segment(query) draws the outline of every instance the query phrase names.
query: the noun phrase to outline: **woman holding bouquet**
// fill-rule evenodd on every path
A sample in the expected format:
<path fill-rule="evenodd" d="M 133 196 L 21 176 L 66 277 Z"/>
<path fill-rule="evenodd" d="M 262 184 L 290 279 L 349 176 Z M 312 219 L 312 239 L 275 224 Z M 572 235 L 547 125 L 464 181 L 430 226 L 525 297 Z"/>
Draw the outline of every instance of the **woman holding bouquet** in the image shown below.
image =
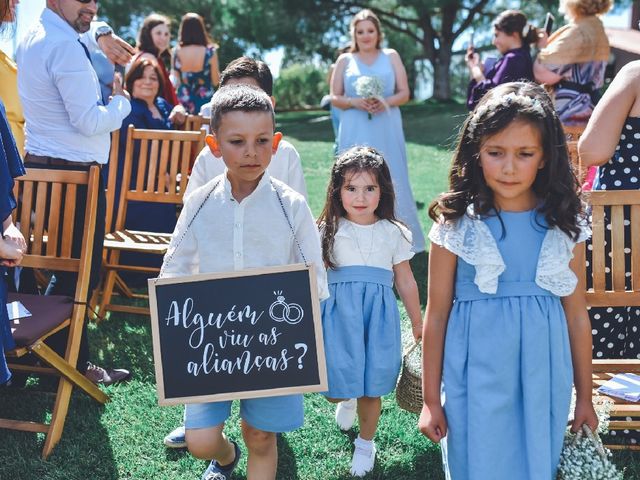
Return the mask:
<path fill-rule="evenodd" d="M 373 12 L 365 9 L 356 14 L 351 22 L 351 51 L 338 57 L 331 81 L 332 105 L 343 110 L 337 139 L 338 153 L 357 145 L 367 145 L 381 152 L 390 168 L 396 195 L 398 217 L 410 228 L 413 238 L 413 252 L 425 251 L 425 241 L 408 177 L 407 158 L 401 115 L 398 107 L 409 100 L 409 90 L 406 72 L 399 55 L 395 50 L 381 48 L 383 37 L 379 20 Z"/>

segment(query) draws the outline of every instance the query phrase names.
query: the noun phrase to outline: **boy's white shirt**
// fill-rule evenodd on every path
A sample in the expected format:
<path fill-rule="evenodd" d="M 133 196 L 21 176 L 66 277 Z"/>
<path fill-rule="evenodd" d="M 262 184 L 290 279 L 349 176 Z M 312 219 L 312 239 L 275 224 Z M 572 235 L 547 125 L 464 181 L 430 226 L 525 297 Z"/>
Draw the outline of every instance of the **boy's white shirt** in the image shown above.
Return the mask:
<path fill-rule="evenodd" d="M 230 184 L 225 173 L 214 178 L 185 198 L 185 203 L 172 236 L 172 240 L 163 262 L 162 277 L 174 277 L 202 273 L 222 272 L 261 267 L 303 263 L 300 248 L 307 262 L 315 266 L 320 301 L 329 297 L 325 270 L 322 259 L 319 233 L 308 205 L 303 196 L 265 172 L 255 190 L 239 203 L 233 198 Z M 295 232 L 295 240 L 283 211 L 283 206 Z M 281 206 L 276 189 L 282 201 Z"/>
<path fill-rule="evenodd" d="M 307 199 L 307 192 L 299 154 L 293 145 L 285 140 L 281 140 L 276 153 L 272 156 L 271 161 L 268 167 L 268 171 L 272 178 L 280 180 Z M 224 172 L 226 167 L 221 157 L 216 157 L 206 145 L 199 154 L 192 169 L 186 189 L 182 200 L 186 202 L 187 198 L 197 189 L 211 180 Z"/>

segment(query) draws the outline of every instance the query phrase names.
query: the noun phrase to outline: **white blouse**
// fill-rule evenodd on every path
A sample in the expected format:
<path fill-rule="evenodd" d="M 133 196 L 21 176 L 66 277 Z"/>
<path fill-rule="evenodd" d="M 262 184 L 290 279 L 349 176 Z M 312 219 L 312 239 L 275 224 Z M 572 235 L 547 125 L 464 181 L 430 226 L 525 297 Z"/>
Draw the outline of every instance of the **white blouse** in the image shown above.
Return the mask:
<path fill-rule="evenodd" d="M 322 259 L 319 235 L 311 212 L 303 196 L 265 172 L 256 189 L 239 203 L 233 198 L 230 184 L 226 176 L 218 176 L 195 191 L 186 201 L 179 218 L 163 263 L 162 276 L 167 278 L 202 273 L 234 271 L 245 269 L 307 262 L 315 265 L 320 300 L 328 297 L 326 273 Z"/>
<path fill-rule="evenodd" d="M 361 225 L 342 218 L 339 222 L 334 241 L 333 254 L 333 259 L 337 267 L 352 266 L 370 266 L 392 270 L 393 266 L 413 257 L 411 232 L 405 227 L 387 220 L 380 220 L 370 225 Z"/>
<path fill-rule="evenodd" d="M 447 249 L 475 268 L 476 272 L 474 282 L 482 293 L 494 294 L 497 292 L 499 277 L 505 270 L 506 266 L 489 228 L 473 211 L 473 206 L 469 205 L 466 214 L 451 222 L 434 222 L 429 235 L 431 242 Z M 591 236 L 591 229 L 583 219 L 578 222 L 580 232 L 577 239 L 572 239 L 557 227 L 550 228 L 546 231 L 537 263 L 535 284 L 561 297 L 570 295 L 574 291 L 578 281 L 569 264 L 573 256 L 573 250 L 576 244 L 584 241 Z"/>

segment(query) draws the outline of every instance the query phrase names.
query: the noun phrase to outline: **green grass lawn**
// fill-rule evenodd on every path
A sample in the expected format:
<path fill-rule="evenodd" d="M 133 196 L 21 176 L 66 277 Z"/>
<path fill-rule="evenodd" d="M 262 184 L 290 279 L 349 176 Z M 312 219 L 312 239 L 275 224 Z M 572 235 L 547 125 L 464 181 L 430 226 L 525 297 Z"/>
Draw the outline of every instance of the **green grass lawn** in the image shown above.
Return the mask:
<path fill-rule="evenodd" d="M 98 326 L 90 325 L 90 342 L 95 363 L 102 365 L 125 366 L 131 369 L 134 378 L 127 383 L 106 388 L 112 401 L 101 407 L 81 392 L 74 393 L 62 440 L 46 462 L 40 460 L 43 435 L 0 430 L 0 480 L 45 479 L 49 480 L 182 479 L 199 479 L 206 465 L 182 450 L 166 450 L 162 444 L 163 436 L 181 422 L 182 407 L 161 407 L 157 406 L 149 318 L 115 314 Z M 409 159 L 410 177 L 425 234 L 430 226 L 426 213 L 430 201 L 445 188 L 451 147 L 465 112 L 463 105 L 412 105 L 404 108 L 404 123 Z M 278 479 L 347 479 L 355 430 L 345 433 L 338 431 L 333 419 L 334 408 L 319 395 L 306 395 L 306 421 L 304 427 L 280 437 Z M 375 468 L 367 479 L 443 479 L 439 448 L 420 435 L 416 427 L 417 417 L 398 408 L 394 395 L 383 399 L 383 412 L 377 437 L 378 454 Z M 302 157 L 312 211 L 316 216 L 322 208 L 332 159 L 333 137 L 327 112 L 278 113 L 278 127 L 297 148 Z M 38 395 L 25 395 L 24 390 L 0 389 L 0 416 L 36 420 L 45 419 L 52 403 L 54 386 L 50 379 L 31 379 L 26 390 Z M 640 455 L 624 452 L 614 455 L 618 465 L 627 467 L 626 479 L 640 479 Z M 412 262 L 424 304 L 424 287 L 426 283 L 426 255 L 422 254 Z M 225 431 L 235 440 L 240 437 L 237 405 Z M 246 450 L 233 478 L 245 479 L 246 455 Z M 487 441 L 491 441 L 492 432 L 487 432 Z"/>

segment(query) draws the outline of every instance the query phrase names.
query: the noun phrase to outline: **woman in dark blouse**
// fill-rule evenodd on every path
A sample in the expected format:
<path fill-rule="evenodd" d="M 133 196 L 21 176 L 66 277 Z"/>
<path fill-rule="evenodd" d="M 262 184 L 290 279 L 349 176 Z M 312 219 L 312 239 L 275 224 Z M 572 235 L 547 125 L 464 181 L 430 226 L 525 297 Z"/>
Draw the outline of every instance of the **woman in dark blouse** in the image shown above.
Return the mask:
<path fill-rule="evenodd" d="M 129 124 L 139 129 L 170 130 L 175 127 L 173 113 L 177 107 L 171 108 L 168 102 L 159 96 L 163 85 L 163 79 L 161 71 L 156 61 L 148 58 L 142 57 L 133 63 L 125 79 L 126 90 L 131 94 L 131 112 L 123 121 L 120 131 L 120 138 L 116 179 L 114 212 L 112 218 L 116 219 L 121 188 L 128 130 Z M 176 225 L 176 207 L 172 204 L 167 204 L 129 201 L 127 207 L 127 212 L 124 226 L 129 230 L 171 233 Z M 134 187 L 136 183 L 136 174 L 138 170 L 139 142 L 134 143 L 132 171 L 130 187 Z M 142 256 L 149 258 L 148 266 L 160 266 L 161 258 L 153 255 L 135 254 L 135 264 L 140 265 Z M 132 254 L 122 253 L 121 258 L 121 263 L 129 263 Z M 104 171 L 104 175 L 108 178 L 108 171 Z"/>
<path fill-rule="evenodd" d="M 506 10 L 497 17 L 494 23 L 494 34 L 493 43 L 502 56 L 495 64 L 486 70 L 478 55 L 471 45 L 467 53 L 466 60 L 472 79 L 469 85 L 467 95 L 467 107 L 472 111 L 486 92 L 500 84 L 520 80 L 526 80 L 533 81 L 533 64 L 528 45 L 537 41 L 538 35 L 536 28 L 527 23 L 526 17 L 522 12 L 515 10 Z"/>

